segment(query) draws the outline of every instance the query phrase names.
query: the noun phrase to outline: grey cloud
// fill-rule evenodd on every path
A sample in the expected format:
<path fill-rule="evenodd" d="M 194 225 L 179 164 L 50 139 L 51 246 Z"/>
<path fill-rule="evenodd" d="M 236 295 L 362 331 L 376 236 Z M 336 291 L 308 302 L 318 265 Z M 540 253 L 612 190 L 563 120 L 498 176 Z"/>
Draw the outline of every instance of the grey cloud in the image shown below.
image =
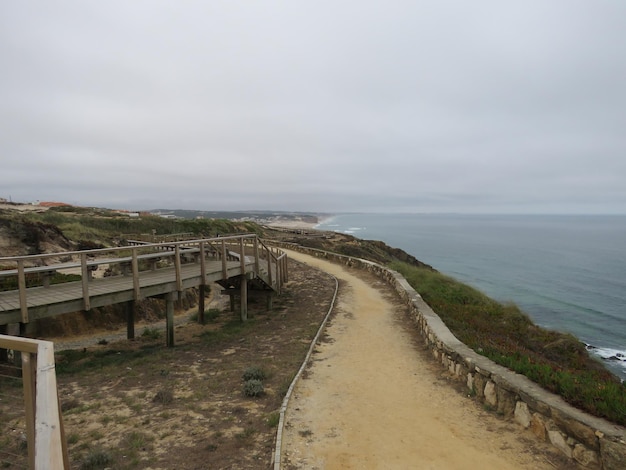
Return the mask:
<path fill-rule="evenodd" d="M 206 209 L 267 209 L 341 211 L 580 212 L 626 212 L 626 88 L 626 5 L 621 2 L 572 0 L 509 2 L 488 1 L 294 2 L 188 2 L 159 1 L 109 2 L 84 1 L 6 2 L 0 5 L 0 57 L 5 71 L 0 78 L 0 196 L 18 200 L 51 199 L 128 208 L 170 206 Z"/>

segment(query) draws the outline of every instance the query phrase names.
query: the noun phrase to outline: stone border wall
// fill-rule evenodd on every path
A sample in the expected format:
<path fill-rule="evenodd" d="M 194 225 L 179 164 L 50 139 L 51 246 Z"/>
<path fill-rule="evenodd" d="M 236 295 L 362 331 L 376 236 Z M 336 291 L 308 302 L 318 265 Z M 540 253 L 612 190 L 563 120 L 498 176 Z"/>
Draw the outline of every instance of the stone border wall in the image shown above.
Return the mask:
<path fill-rule="evenodd" d="M 626 470 L 626 429 L 572 407 L 558 396 L 548 392 L 525 377 L 497 364 L 473 351 L 455 337 L 431 308 L 400 274 L 376 263 L 294 244 L 272 241 L 271 244 L 301 252 L 351 267 L 366 270 L 373 273 L 393 287 L 410 308 L 418 329 L 433 357 L 457 380 L 465 383 L 469 391 L 488 408 L 530 430 L 541 440 L 549 442 L 566 456 L 586 468 L 593 470 Z"/>

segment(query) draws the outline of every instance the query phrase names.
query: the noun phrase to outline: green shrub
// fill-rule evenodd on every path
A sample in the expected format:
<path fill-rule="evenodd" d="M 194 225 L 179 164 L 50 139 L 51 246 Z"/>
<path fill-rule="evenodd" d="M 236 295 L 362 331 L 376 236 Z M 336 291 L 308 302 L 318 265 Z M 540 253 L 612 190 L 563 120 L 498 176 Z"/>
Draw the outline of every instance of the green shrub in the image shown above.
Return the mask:
<path fill-rule="evenodd" d="M 141 335 L 142 337 L 151 339 L 156 340 L 156 339 L 160 339 L 162 335 L 162 333 L 159 329 L 155 328 L 151 328 L 145 327 Z"/>
<path fill-rule="evenodd" d="M 265 379 L 266 375 L 264 371 L 260 368 L 256 366 L 249 366 L 244 372 L 242 377 L 244 381 L 247 381 L 255 379 L 261 381 Z"/>
<path fill-rule="evenodd" d="M 264 394 L 264 388 L 263 384 L 260 380 L 256 379 L 247 380 L 244 384 L 243 389 L 244 395 L 248 397 L 258 397 Z"/>

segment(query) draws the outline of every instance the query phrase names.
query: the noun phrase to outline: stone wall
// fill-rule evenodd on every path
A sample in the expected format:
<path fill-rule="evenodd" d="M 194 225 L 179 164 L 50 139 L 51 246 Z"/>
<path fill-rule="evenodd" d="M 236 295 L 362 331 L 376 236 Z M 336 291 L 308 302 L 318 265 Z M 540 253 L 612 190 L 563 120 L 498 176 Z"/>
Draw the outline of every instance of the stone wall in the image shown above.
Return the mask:
<path fill-rule="evenodd" d="M 549 442 L 569 458 L 592 470 L 626 470 L 626 429 L 572 407 L 558 396 L 548 392 L 522 375 L 513 372 L 476 353 L 458 340 L 449 330 L 438 316 L 400 274 L 376 263 L 288 243 L 271 242 L 272 244 L 371 272 L 392 286 L 409 306 L 418 329 L 433 357 L 457 380 L 466 384 L 469 391 L 489 409 L 508 419 L 515 421 L 523 428 L 530 429 L 538 439 Z"/>

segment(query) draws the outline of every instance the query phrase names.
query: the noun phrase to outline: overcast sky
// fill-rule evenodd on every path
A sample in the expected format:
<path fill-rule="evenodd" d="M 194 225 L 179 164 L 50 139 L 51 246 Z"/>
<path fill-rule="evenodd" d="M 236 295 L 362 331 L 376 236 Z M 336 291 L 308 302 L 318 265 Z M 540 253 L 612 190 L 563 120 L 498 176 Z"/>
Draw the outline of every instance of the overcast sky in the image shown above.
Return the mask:
<path fill-rule="evenodd" d="M 126 209 L 179 208 L 214 210 L 260 209 L 339 212 L 626 213 L 626 2 L 622 0 L 418 1 L 316 0 L 90 1 L 0 1 L 0 196 L 15 201 L 49 200 Z"/>

